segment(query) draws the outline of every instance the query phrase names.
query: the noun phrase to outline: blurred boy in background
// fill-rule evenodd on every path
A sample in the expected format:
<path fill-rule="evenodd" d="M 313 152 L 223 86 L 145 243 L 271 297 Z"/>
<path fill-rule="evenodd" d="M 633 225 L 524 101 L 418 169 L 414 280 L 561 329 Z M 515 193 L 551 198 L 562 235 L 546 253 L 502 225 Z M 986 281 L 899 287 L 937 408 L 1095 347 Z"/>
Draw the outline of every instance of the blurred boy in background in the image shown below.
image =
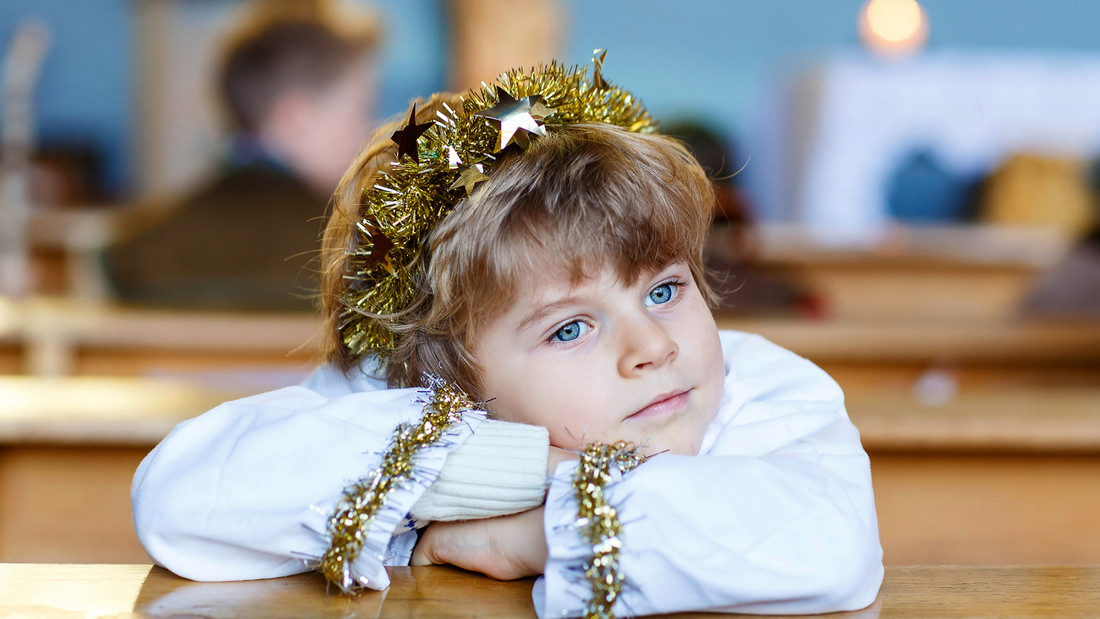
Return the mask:
<path fill-rule="evenodd" d="M 375 94 L 372 63 L 379 35 L 378 23 L 370 19 L 337 19 L 327 3 L 273 3 L 257 4 L 228 40 L 217 82 L 218 95 L 233 138 L 219 172 L 174 204 L 161 219 L 109 248 L 104 257 L 106 274 L 118 298 L 126 302 L 208 309 L 311 310 L 317 288 L 316 267 L 310 266 L 317 253 L 325 206 L 339 179 L 367 135 Z"/>

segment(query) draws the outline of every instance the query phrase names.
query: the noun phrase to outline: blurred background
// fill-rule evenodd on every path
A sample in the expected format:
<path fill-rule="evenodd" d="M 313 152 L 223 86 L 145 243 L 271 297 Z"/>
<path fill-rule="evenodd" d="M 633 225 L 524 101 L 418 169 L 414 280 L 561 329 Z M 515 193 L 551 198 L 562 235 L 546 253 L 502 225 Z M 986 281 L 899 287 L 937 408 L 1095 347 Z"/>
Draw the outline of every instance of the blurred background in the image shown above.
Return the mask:
<path fill-rule="evenodd" d="M 720 326 L 757 332 L 821 365 L 840 382 L 872 460 L 886 564 L 1100 564 L 1100 104 L 1100 5 L 1069 0 L 767 0 L 604 0 L 295 0 L 5 0 L 0 15 L 0 562 L 147 562 L 129 523 L 128 484 L 137 463 L 175 424 L 230 398 L 298 382 L 315 364 L 320 324 L 314 312 L 317 238 L 335 182 L 375 126 L 431 92 L 472 88 L 509 68 L 546 62 L 589 63 L 597 49 L 607 50 L 602 75 L 639 96 L 666 131 L 686 141 L 720 189 L 707 257 L 722 297 Z"/>

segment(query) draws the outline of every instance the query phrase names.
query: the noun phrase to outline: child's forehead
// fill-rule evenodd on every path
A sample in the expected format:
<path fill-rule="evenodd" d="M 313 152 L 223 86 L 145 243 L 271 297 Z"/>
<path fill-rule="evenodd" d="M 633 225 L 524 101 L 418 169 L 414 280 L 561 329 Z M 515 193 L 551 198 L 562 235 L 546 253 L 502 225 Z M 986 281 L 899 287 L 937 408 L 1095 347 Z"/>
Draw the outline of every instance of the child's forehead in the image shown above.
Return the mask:
<path fill-rule="evenodd" d="M 593 258 L 585 262 L 548 259 L 522 270 L 514 280 L 512 293 L 508 302 L 511 310 L 523 305 L 527 308 L 559 302 L 565 299 L 577 298 L 598 293 L 612 287 L 628 287 L 660 271 L 667 266 L 631 269 L 628 276 L 614 258 Z"/>
<path fill-rule="evenodd" d="M 596 297 L 601 287 L 629 287 L 665 269 L 673 263 L 687 263 L 687 259 L 668 252 L 667 257 L 650 254 L 651 260 L 636 260 L 630 247 L 621 247 L 613 243 L 586 243 L 583 239 L 576 243 L 564 243 L 553 237 L 534 238 L 530 236 L 518 235 L 488 253 L 490 266 L 483 272 L 488 278 L 467 289 L 473 296 L 470 306 L 471 333 L 507 322 L 528 322 L 524 316 L 536 313 L 546 313 L 545 306 L 552 304 L 567 305 L 566 301 L 582 301 L 584 297 Z"/>
<path fill-rule="evenodd" d="M 567 293 L 579 288 L 605 281 L 620 281 L 618 274 L 620 269 L 617 261 L 612 256 L 591 256 L 584 258 L 577 256 L 566 257 L 550 255 L 546 252 L 541 252 L 533 256 L 531 262 L 519 271 L 515 280 L 516 293 L 525 292 L 530 295 L 541 296 L 546 294 Z"/>

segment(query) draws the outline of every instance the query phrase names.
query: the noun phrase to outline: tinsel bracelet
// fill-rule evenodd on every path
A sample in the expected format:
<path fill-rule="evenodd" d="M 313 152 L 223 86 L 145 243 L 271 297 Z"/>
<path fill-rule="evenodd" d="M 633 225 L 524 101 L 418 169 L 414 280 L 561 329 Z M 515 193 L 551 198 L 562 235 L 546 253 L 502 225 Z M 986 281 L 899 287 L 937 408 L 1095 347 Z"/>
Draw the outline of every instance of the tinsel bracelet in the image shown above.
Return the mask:
<path fill-rule="evenodd" d="M 440 443 L 447 432 L 463 421 L 463 413 L 477 409 L 469 397 L 454 384 L 429 376 L 430 395 L 418 422 L 401 424 L 395 430 L 389 446 L 378 467 L 366 476 L 347 486 L 327 524 L 328 549 L 313 566 L 344 593 L 352 594 L 369 584 L 355 579 L 352 574 L 352 565 L 363 550 L 370 528 L 379 518 L 389 497 L 397 490 L 412 482 L 415 471 L 417 454 L 423 450 Z"/>
<path fill-rule="evenodd" d="M 583 616 L 587 619 L 612 619 L 614 606 L 625 584 L 625 579 L 619 567 L 619 558 L 622 547 L 622 528 L 616 508 L 609 503 L 605 495 L 605 488 L 613 482 L 613 470 L 625 475 L 644 460 L 632 443 L 620 441 L 610 445 L 597 442 L 587 446 L 572 477 L 573 495 L 577 505 L 577 517 L 575 524 L 582 538 L 592 550 L 584 566 L 585 577 L 591 587 L 591 596 L 585 607 Z"/>

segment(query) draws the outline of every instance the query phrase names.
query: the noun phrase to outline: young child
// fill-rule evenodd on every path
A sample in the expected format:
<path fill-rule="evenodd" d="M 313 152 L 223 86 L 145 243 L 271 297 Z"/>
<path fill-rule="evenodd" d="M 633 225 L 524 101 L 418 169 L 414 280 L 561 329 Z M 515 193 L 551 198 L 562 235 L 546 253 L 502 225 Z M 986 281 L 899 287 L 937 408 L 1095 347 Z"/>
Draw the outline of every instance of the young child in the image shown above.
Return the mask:
<path fill-rule="evenodd" d="M 555 66 L 502 76 L 499 86 L 464 97 L 438 96 L 413 108 L 407 120 L 381 130 L 343 178 L 326 235 L 325 306 L 329 323 L 328 362 L 302 385 L 231 402 L 177 427 L 143 462 L 133 482 L 134 519 L 140 539 L 157 564 L 199 581 L 268 578 L 317 569 L 345 590 L 389 585 L 383 565 L 450 563 L 501 579 L 542 574 L 533 594 L 541 616 L 604 616 L 697 610 L 772 613 L 815 613 L 863 608 L 874 600 L 883 572 L 868 462 L 835 382 L 809 362 L 752 334 L 718 331 L 708 308 L 701 254 L 713 198 L 710 181 L 678 142 L 653 133 L 653 123 L 631 94 L 604 82 L 597 63 L 595 76 Z"/>

